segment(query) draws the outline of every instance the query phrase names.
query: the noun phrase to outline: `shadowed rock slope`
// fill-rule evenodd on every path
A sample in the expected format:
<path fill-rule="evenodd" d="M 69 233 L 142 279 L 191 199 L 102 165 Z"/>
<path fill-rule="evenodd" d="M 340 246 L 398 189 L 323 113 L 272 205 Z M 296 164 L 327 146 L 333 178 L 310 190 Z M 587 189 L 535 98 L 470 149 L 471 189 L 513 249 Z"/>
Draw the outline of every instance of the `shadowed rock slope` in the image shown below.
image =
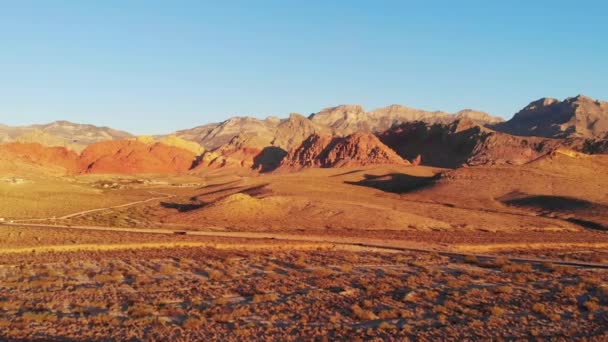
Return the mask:
<path fill-rule="evenodd" d="M 534 137 L 520 137 L 494 131 L 467 119 L 462 119 L 449 124 L 437 124 L 429 125 L 423 122 L 417 122 L 402 124 L 379 135 L 381 141 L 394 150 L 403 158 L 411 160 L 419 156 L 422 164 L 440 167 L 452 168 L 466 165 L 523 164 L 551 152 L 561 144 L 560 140 Z"/>
<path fill-rule="evenodd" d="M 536 136 L 558 138 L 576 137 L 585 138 L 600 138 L 605 139 L 608 132 L 608 102 L 596 100 L 580 95 L 560 101 L 550 98 L 543 98 L 531 103 L 513 116 L 509 121 L 495 125 L 494 129 L 511 134 L 523 136 Z"/>

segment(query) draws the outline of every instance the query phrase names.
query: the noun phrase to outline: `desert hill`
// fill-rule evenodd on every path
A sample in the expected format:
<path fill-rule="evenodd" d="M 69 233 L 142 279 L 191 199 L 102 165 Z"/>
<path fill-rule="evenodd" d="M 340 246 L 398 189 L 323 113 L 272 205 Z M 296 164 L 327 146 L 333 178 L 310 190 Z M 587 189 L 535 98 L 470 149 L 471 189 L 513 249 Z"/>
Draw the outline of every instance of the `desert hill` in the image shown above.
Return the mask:
<path fill-rule="evenodd" d="M 439 201 L 445 205 L 502 212 L 511 212 L 518 215 L 530 215 L 551 218 L 594 228 L 601 227 L 608 228 L 608 194 L 600 189 L 608 188 L 608 179 L 604 176 L 608 170 L 608 155 L 588 155 L 561 147 L 551 152 L 523 165 L 496 165 L 461 168 L 444 172 L 440 177 L 422 187 L 408 193 L 410 199 Z"/>
<path fill-rule="evenodd" d="M 325 168 L 332 167 L 360 166 L 380 164 L 386 164 L 405 165 L 410 164 L 381 142 L 375 135 L 367 133 L 357 133 L 342 137 L 337 137 L 313 135 L 308 138 L 297 148 L 291 151 L 282 162 L 282 168 L 287 169 L 298 169 L 308 167 L 321 167 Z"/>
<path fill-rule="evenodd" d="M 61 168 L 70 172 L 75 172 L 78 168 L 78 154 L 63 147 L 50 147 L 42 145 L 38 143 L 8 143 L 6 144 L 0 144 L 0 154 L 5 161 L 2 163 L 7 163 L 11 161 L 18 161 L 22 164 L 29 164 L 41 167 L 54 167 Z"/>
<path fill-rule="evenodd" d="M 168 174 L 185 173 L 190 170 L 195 162 L 197 155 L 191 151 L 157 142 L 149 144 L 135 140 L 123 140 L 119 141 L 110 141 L 94 144 L 87 147 L 80 156 L 79 161 L 79 171 L 82 173 L 107 173 L 130 174 L 147 173 Z"/>
<path fill-rule="evenodd" d="M 79 124 L 66 121 L 57 121 L 48 124 L 12 127 L 10 126 L 0 125 L 0 143 L 14 142 L 31 143 L 39 143 L 43 145 L 65 147 L 78 152 L 82 151 L 86 146 L 97 142 L 109 140 L 125 139 L 131 137 L 129 133 L 106 127 L 101 127 L 85 124 Z"/>
<path fill-rule="evenodd" d="M 560 101 L 552 98 L 543 98 L 531 103 L 513 116 L 509 121 L 494 125 L 495 129 L 511 134 L 523 136 L 536 136 L 558 138 L 576 137 L 589 138 L 604 138 L 608 132 L 608 102 L 596 100 L 580 95 Z"/>

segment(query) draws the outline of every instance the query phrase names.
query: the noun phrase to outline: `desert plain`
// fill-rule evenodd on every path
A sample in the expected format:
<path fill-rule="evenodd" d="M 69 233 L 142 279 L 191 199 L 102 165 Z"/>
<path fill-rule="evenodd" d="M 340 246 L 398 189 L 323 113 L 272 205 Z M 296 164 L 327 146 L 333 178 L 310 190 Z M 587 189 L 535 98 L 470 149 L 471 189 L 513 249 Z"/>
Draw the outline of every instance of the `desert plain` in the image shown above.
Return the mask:
<path fill-rule="evenodd" d="M 505 123 L 469 112 L 429 119 L 384 123 L 387 117 L 410 115 L 407 109 L 391 108 L 365 117 L 380 121 L 360 123 L 362 108 L 350 106 L 327 109 L 308 118 L 294 115 L 285 120 L 240 118 L 163 137 L 106 136 L 79 146 L 59 135 L 53 140 L 35 141 L 18 138 L 0 145 L 0 339 L 5 340 L 309 340 L 606 340 L 608 336 L 608 157 L 603 133 L 579 128 L 580 118 L 596 114 L 608 121 L 607 103 L 579 96 L 562 101 L 542 100 Z M 571 108 L 576 135 L 567 129 L 556 132 L 522 132 L 529 111 L 542 115 L 555 106 Z M 50 126 L 63 128 L 74 124 L 61 122 Z M 35 137 L 52 135 L 44 130 Z"/>

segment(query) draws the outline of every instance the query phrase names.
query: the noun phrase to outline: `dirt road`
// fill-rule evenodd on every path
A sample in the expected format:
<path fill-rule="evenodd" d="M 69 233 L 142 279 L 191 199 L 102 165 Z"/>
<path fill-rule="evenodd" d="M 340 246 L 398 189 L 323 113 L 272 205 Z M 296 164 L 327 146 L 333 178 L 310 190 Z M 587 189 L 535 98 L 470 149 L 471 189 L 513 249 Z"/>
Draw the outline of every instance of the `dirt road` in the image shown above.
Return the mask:
<path fill-rule="evenodd" d="M 132 228 L 56 225 L 28 223 L 23 224 L 15 223 L 4 223 L 5 226 L 30 228 L 70 229 L 85 230 L 127 232 L 145 234 L 154 234 L 200 236 L 262 240 L 266 239 L 308 243 L 329 244 L 344 246 L 371 248 L 378 250 L 419 252 L 424 253 L 435 253 L 453 258 L 475 257 L 481 261 L 487 261 L 495 259 L 496 255 L 459 252 L 449 247 L 403 240 L 394 240 L 351 237 L 304 235 L 268 232 L 239 232 L 217 231 L 187 231 L 164 229 Z M 550 263 L 558 265 L 608 269 L 608 264 L 572 261 L 553 259 L 516 257 L 508 257 L 513 262 L 538 264 L 543 263 Z"/>
<path fill-rule="evenodd" d="M 53 220 L 58 219 L 58 220 L 67 219 L 96 212 L 127 207 L 149 202 L 159 200 L 175 197 L 175 195 L 166 194 L 157 192 L 150 191 L 149 194 L 153 194 L 164 195 L 161 197 L 155 197 L 147 199 L 123 204 L 109 207 L 99 208 L 86 210 L 66 215 L 59 217 L 39 218 L 33 219 L 27 219 L 13 220 L 13 222 L 32 222 Z"/>

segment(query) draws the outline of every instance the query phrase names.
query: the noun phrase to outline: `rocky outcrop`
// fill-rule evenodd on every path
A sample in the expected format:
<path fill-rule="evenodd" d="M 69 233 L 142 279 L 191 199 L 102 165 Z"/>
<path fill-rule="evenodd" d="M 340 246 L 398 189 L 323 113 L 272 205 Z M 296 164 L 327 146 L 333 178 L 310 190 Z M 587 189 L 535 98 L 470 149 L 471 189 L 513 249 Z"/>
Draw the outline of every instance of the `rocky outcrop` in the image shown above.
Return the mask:
<path fill-rule="evenodd" d="M 438 124 L 430 125 L 423 122 L 406 123 L 389 130 L 379 135 L 382 141 L 397 152 L 404 159 L 414 160 L 420 155 L 423 165 L 451 168 L 468 165 L 524 164 L 550 152 L 562 144 L 560 140 L 534 137 L 520 137 L 493 131 L 467 119 L 462 119 L 449 124 Z"/>
<path fill-rule="evenodd" d="M 377 137 L 372 134 L 366 133 L 357 133 L 344 137 L 337 137 L 312 135 L 307 139 L 297 148 L 291 151 L 287 157 L 282 162 L 281 167 L 285 169 L 298 169 L 310 167 L 320 167 L 324 168 L 335 167 L 360 166 L 380 164 L 385 164 L 408 165 L 409 163 L 401 158 L 393 151 L 382 143 Z"/>
<path fill-rule="evenodd" d="M 188 172 L 192 167 L 197 157 L 195 153 L 184 149 L 159 143 L 148 144 L 137 140 L 123 140 L 119 141 L 111 141 L 94 144 L 87 147 L 82 153 L 79 159 L 79 170 L 81 173 L 136 174 L 178 174 Z"/>
<path fill-rule="evenodd" d="M 42 145 L 38 143 L 9 143 L 0 145 L 0 153 L 8 157 L 28 163 L 46 167 L 59 167 L 64 169 L 69 173 L 74 173 L 78 172 L 78 154 L 63 147 L 51 147 Z"/>
<path fill-rule="evenodd" d="M 596 100 L 580 95 L 560 101 L 550 98 L 543 98 L 531 103 L 513 116 L 509 121 L 494 125 L 493 128 L 499 131 L 520 136 L 536 136 L 554 138 L 603 138 L 608 132 L 608 102 Z"/>
<path fill-rule="evenodd" d="M 245 137 L 249 139 L 255 138 L 255 145 L 250 147 L 256 147 L 262 149 L 266 147 L 272 146 L 287 150 L 291 149 L 297 146 L 305 139 L 312 134 L 317 133 L 322 134 L 329 131 L 329 130 L 312 122 L 307 118 L 298 114 L 292 113 L 287 119 L 281 119 L 270 117 L 264 120 L 248 117 L 238 117 L 232 118 L 221 123 L 205 125 L 186 130 L 176 132 L 175 135 L 181 138 L 198 142 L 209 151 L 214 151 L 230 144 L 233 139 L 238 136 Z"/>
<path fill-rule="evenodd" d="M 254 158 L 261 153 L 265 144 L 259 140 L 256 136 L 249 136 L 242 134 L 234 137 L 226 144 L 212 151 L 207 152 L 201 157 L 197 167 L 198 169 L 205 168 L 241 167 L 242 168 L 253 168 L 254 162 Z"/>
<path fill-rule="evenodd" d="M 419 121 L 431 124 L 438 123 L 442 123 L 446 124 L 461 119 L 468 119 L 482 125 L 498 123 L 503 120 L 499 118 L 493 117 L 486 113 L 467 109 L 454 114 L 438 111 L 433 112 L 415 109 L 399 105 L 392 105 L 374 110 L 366 113 L 361 106 L 344 105 L 325 109 L 318 113 L 311 115 L 311 120 L 316 123 L 331 128 L 334 133 L 338 135 L 344 135 L 351 134 L 355 132 L 382 132 L 402 123 Z"/>
<path fill-rule="evenodd" d="M 382 132 L 400 123 L 418 120 L 431 123 L 447 123 L 464 118 L 469 118 L 481 124 L 487 124 L 499 122 L 503 119 L 493 117 L 486 113 L 472 110 L 464 110 L 454 114 L 450 114 L 443 112 L 433 112 L 414 109 L 398 105 L 393 105 L 368 112 L 358 105 L 342 105 L 328 108 L 307 117 L 293 113 L 286 119 L 271 117 L 264 119 L 258 119 L 250 117 L 235 117 L 220 123 L 209 124 L 173 133 L 181 138 L 198 142 L 208 150 L 213 151 L 229 143 L 237 135 L 256 136 L 259 141 L 263 141 L 264 147 L 273 146 L 286 150 L 290 150 L 298 146 L 312 134 L 345 136 L 358 132 Z"/>

